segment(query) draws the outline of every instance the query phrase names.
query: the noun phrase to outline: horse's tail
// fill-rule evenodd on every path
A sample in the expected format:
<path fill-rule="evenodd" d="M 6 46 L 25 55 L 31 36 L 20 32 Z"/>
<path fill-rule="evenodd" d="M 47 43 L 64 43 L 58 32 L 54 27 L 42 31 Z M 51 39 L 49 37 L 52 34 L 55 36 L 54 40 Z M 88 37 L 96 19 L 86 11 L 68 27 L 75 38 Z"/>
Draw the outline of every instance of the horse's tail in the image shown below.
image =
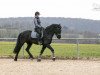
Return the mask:
<path fill-rule="evenodd" d="M 17 40 L 16 45 L 13 52 L 14 53 L 16 54 L 20 49 L 20 42 L 21 34 L 19 34 Z"/>

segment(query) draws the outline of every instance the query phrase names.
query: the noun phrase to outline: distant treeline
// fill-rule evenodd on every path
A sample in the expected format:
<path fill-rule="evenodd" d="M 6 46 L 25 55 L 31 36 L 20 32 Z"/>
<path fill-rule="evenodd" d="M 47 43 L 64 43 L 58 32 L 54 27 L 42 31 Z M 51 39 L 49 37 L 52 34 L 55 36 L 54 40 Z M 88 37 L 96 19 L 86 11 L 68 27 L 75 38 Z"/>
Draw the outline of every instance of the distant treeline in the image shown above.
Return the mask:
<path fill-rule="evenodd" d="M 55 17 L 41 17 L 42 26 L 45 28 L 45 27 L 55 23 L 63 25 L 62 26 L 62 37 L 65 38 L 78 38 L 76 37 L 80 38 L 78 37 L 85 38 L 97 38 L 99 37 L 100 29 L 100 20 L 91 20 L 87 19 L 75 18 L 71 18 Z M 34 30 L 34 26 L 33 17 L 20 17 L 16 18 L 0 18 L 0 38 L 17 38 L 18 34 L 23 31 L 28 30 Z"/>

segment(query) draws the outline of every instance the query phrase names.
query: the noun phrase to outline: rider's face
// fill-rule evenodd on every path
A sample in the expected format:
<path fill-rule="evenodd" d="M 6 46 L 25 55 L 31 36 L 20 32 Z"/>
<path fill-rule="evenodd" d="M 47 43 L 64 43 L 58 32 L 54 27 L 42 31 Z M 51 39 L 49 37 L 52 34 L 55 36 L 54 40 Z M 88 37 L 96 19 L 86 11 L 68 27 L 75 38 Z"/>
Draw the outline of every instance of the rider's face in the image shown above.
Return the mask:
<path fill-rule="evenodd" d="M 39 14 L 35 15 L 38 17 L 39 17 Z"/>

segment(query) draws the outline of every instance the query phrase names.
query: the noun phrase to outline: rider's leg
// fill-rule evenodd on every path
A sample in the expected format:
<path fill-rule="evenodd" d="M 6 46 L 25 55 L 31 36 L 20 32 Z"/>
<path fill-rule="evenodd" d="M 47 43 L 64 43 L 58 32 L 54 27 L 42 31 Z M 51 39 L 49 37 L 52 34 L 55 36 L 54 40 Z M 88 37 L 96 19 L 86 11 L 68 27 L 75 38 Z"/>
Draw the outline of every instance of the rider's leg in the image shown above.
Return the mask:
<path fill-rule="evenodd" d="M 42 43 L 41 36 L 41 29 L 39 28 L 37 29 L 38 37 L 38 43 L 41 44 Z"/>

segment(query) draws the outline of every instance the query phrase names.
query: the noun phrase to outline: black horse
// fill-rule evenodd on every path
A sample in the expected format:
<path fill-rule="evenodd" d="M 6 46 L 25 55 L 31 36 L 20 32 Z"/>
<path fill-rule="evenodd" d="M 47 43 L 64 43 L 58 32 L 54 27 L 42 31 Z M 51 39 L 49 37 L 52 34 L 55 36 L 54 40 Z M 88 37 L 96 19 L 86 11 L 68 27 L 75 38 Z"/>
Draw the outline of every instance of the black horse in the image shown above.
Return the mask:
<path fill-rule="evenodd" d="M 42 48 L 38 57 L 38 60 L 36 61 L 41 61 L 41 56 L 43 53 L 46 47 L 50 49 L 52 53 L 52 60 L 55 60 L 54 51 L 54 50 L 50 45 L 52 41 L 52 39 L 54 35 L 55 34 L 59 40 L 61 37 L 61 25 L 59 24 L 53 24 L 51 25 L 46 27 L 43 31 L 42 44 Z M 32 43 L 37 44 L 38 46 L 38 42 L 37 38 L 32 38 L 31 36 L 31 32 L 33 31 L 28 30 L 26 31 L 25 31 L 19 34 L 18 39 L 17 37 L 17 42 L 13 52 L 16 54 L 14 60 L 17 61 L 18 55 L 20 50 L 24 43 L 27 43 L 27 47 L 26 50 L 32 60 L 34 58 L 32 54 L 31 54 L 29 50 L 32 45 Z"/>

